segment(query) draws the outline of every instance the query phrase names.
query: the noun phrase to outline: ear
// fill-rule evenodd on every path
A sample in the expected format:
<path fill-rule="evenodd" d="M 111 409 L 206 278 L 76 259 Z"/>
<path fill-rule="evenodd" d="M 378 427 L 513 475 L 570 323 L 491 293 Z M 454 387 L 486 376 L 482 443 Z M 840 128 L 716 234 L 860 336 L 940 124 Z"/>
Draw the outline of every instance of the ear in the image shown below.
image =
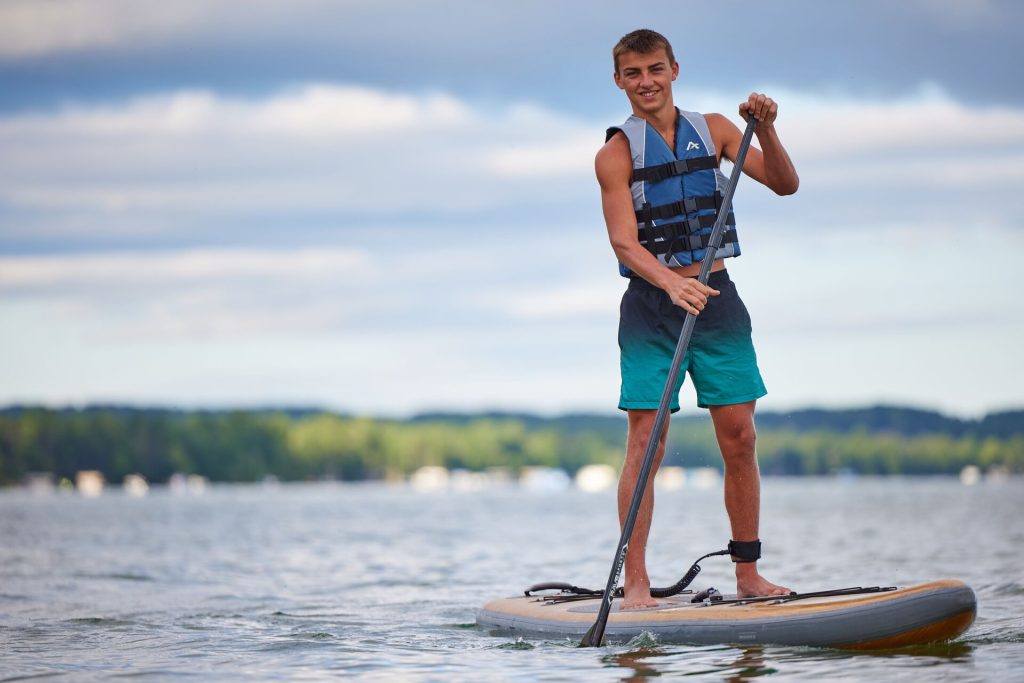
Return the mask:
<path fill-rule="evenodd" d="M 617 71 L 613 73 L 613 78 L 616 85 L 619 89 L 625 89 L 625 87 L 621 80 L 618 72 Z"/>
<path fill-rule="evenodd" d="M 672 81 L 674 81 L 678 78 L 679 72 L 679 62 L 674 62 L 672 66 Z"/>

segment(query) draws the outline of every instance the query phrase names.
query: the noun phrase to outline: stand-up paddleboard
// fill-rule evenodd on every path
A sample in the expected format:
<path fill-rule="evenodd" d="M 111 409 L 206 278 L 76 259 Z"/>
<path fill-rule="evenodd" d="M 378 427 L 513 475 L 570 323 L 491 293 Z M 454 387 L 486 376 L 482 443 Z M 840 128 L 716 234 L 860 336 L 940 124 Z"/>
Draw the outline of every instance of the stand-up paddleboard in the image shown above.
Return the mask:
<path fill-rule="evenodd" d="M 740 599 L 729 596 L 686 593 L 658 600 L 659 607 L 621 611 L 621 599 L 614 600 L 604 635 L 607 642 L 623 642 L 644 633 L 653 634 L 659 642 L 685 644 L 768 644 L 827 647 L 847 649 L 885 649 L 949 640 L 964 632 L 975 621 L 976 599 L 972 589 L 960 581 L 944 580 L 906 588 L 850 588 L 793 595 Z M 535 637 L 580 639 L 593 624 L 599 608 L 600 596 L 530 595 L 493 600 L 477 614 L 477 624 L 492 631 Z"/>

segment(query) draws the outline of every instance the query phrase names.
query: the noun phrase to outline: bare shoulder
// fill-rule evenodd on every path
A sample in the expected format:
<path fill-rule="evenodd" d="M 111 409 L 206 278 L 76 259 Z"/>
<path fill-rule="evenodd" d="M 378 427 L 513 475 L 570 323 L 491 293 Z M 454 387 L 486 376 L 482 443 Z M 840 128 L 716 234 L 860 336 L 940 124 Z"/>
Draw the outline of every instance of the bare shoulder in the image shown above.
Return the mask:
<path fill-rule="evenodd" d="M 703 114 L 704 117 L 709 126 L 719 126 L 724 123 L 728 123 L 728 119 L 722 114 L 712 112 L 714 113 L 709 113 Z"/>
<path fill-rule="evenodd" d="M 629 143 L 624 134 L 620 130 L 598 150 L 595 160 L 595 169 L 598 180 L 602 186 L 608 186 L 624 181 L 628 184 L 632 169 L 632 162 Z"/>
<path fill-rule="evenodd" d="M 716 148 L 720 155 L 736 141 L 741 137 L 741 133 L 734 123 L 720 113 L 703 114 Z"/>

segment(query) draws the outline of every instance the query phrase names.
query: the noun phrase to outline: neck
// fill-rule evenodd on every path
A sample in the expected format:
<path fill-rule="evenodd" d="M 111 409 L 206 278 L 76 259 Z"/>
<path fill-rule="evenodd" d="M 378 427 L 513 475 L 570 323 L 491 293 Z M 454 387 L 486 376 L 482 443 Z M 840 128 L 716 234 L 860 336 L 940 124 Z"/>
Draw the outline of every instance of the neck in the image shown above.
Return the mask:
<path fill-rule="evenodd" d="M 634 109 L 633 114 L 644 119 L 657 130 L 667 139 L 673 134 L 678 114 L 676 109 L 673 103 L 669 101 L 668 105 L 655 112 L 641 112 Z"/>

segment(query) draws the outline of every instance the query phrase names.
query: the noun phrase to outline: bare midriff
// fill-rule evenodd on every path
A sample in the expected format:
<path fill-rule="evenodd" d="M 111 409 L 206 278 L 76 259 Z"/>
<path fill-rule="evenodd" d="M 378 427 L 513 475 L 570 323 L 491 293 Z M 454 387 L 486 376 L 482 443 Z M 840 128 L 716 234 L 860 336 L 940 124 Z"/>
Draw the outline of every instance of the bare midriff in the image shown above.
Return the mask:
<path fill-rule="evenodd" d="M 671 270 L 684 277 L 696 277 L 699 275 L 702 265 L 701 261 L 687 266 L 672 267 Z M 724 259 L 716 259 L 713 264 L 711 271 L 714 272 L 725 269 Z"/>

